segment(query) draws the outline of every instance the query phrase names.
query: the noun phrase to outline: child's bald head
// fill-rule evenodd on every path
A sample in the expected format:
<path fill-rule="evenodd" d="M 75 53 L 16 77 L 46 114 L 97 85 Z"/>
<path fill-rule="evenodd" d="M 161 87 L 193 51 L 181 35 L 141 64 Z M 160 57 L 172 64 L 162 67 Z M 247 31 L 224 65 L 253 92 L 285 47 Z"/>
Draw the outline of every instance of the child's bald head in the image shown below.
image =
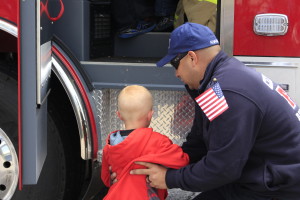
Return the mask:
<path fill-rule="evenodd" d="M 118 110 L 122 118 L 122 120 L 127 121 L 140 120 L 146 117 L 149 112 L 152 112 L 153 104 L 153 99 L 151 93 L 145 87 L 137 85 L 132 85 L 124 88 L 120 93 L 118 97 Z"/>

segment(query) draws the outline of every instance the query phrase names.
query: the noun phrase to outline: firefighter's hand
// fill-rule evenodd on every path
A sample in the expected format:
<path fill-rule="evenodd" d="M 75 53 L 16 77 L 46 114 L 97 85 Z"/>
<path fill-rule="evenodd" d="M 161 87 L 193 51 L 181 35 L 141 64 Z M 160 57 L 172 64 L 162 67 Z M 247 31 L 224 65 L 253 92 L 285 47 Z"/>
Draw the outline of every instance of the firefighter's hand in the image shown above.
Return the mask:
<path fill-rule="evenodd" d="M 146 162 L 134 162 L 137 164 L 147 167 L 147 169 L 138 169 L 132 170 L 131 169 L 130 174 L 141 175 L 147 175 L 147 182 L 149 182 L 151 187 L 154 187 L 160 189 L 167 189 L 167 184 L 166 186 L 165 178 L 167 170 L 166 168 L 160 165 L 155 164 Z"/>
<path fill-rule="evenodd" d="M 110 174 L 111 184 L 111 185 L 117 182 L 117 180 L 116 176 L 117 176 L 115 172 L 112 172 L 112 170 L 111 165 L 109 168 L 111 176 Z"/>

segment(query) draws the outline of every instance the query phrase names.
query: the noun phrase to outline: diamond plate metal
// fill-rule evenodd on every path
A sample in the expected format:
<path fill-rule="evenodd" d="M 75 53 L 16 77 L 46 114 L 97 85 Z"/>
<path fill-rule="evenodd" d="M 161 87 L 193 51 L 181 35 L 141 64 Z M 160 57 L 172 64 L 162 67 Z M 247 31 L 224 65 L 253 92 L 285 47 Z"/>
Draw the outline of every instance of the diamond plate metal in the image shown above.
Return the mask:
<path fill-rule="evenodd" d="M 151 90 L 154 100 L 154 114 L 150 125 L 155 131 L 167 136 L 176 144 L 181 145 L 184 141 L 188 132 L 190 131 L 194 116 L 194 103 L 188 94 L 184 91 L 167 91 Z M 95 101 L 97 110 L 97 122 L 100 128 L 98 131 L 102 147 L 103 147 L 108 134 L 115 130 L 125 129 L 122 121 L 118 119 L 116 114 L 117 108 L 117 98 L 120 90 L 114 89 L 104 89 L 102 90 L 97 90 L 93 91 L 93 97 Z M 172 189 L 167 191 L 169 194 L 166 200 L 184 200 L 192 199 L 199 193 L 186 191 L 179 189 Z M 99 149 L 98 156 L 98 160 L 101 161 L 102 151 Z"/>
<path fill-rule="evenodd" d="M 154 114 L 150 126 L 154 131 L 158 132 L 167 136 L 176 144 L 181 145 L 184 141 L 192 125 L 193 120 L 194 116 L 194 103 L 191 99 L 189 95 L 184 91 L 172 91 L 150 90 L 153 96 L 154 100 Z M 124 126 L 121 120 L 118 119 L 116 114 L 117 108 L 117 98 L 120 91 L 119 89 L 104 89 L 100 90 L 93 90 L 93 97 L 95 101 L 97 110 L 97 123 L 99 124 L 100 130 L 97 131 L 100 135 L 102 146 L 105 144 L 105 140 L 108 134 L 113 131 L 116 130 L 124 129 Z"/>

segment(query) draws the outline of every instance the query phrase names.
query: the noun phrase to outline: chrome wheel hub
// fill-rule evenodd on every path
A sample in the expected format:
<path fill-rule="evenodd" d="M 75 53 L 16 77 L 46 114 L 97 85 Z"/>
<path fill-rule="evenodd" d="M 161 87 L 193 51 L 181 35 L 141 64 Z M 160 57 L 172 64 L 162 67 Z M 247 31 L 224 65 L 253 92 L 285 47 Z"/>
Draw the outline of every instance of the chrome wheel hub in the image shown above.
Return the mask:
<path fill-rule="evenodd" d="M 13 195 L 16 189 L 18 181 L 19 172 L 17 155 L 14 147 L 12 143 L 9 138 L 1 128 L 0 129 L 0 199 L 3 200 L 10 200 Z"/>

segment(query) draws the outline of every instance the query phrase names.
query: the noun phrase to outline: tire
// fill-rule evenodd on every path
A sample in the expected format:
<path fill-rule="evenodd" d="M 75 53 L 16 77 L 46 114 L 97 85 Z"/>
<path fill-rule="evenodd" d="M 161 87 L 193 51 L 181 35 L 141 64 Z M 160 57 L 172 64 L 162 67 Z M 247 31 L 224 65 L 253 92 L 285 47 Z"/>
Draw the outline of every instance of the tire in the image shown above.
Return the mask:
<path fill-rule="evenodd" d="M 51 116 L 48 115 L 48 121 L 47 156 L 41 173 L 37 185 L 27 186 L 23 186 L 22 191 L 16 190 L 12 198 L 14 200 L 58 200 L 69 199 L 66 194 L 67 172 L 67 164 L 65 150 L 59 134 L 60 129 L 53 120 Z M 17 81 L 6 73 L 1 72 L 1 70 L 5 67 L 2 61 L 0 65 L 0 128 L 1 128 L 11 141 L 16 152 L 18 152 L 18 129 L 17 116 L 18 112 L 17 105 Z M 0 199 L 5 199 L 4 197 L 0 197 Z M 1 189 L 1 183 L 0 184 L 0 191 Z"/>

